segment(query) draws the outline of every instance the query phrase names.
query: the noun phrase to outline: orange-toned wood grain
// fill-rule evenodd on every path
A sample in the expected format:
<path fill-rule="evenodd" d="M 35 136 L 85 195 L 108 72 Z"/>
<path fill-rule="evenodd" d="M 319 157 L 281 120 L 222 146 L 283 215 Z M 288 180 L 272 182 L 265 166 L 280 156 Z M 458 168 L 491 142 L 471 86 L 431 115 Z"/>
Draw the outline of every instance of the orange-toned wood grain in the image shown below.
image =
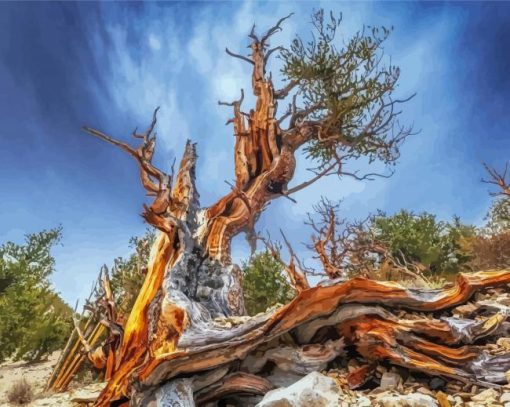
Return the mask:
<path fill-rule="evenodd" d="M 139 379 L 152 384 L 162 376 L 167 379 L 185 373 L 192 373 L 218 366 L 240 358 L 261 343 L 266 342 L 300 325 L 315 319 L 332 314 L 336 309 L 344 304 L 382 304 L 387 307 L 397 307 L 420 311 L 437 311 L 466 302 L 476 290 L 485 287 L 491 287 L 510 283 L 510 270 L 501 270 L 459 275 L 455 286 L 441 290 L 415 290 L 406 288 L 394 283 L 357 278 L 325 287 L 314 287 L 299 293 L 292 302 L 276 311 L 262 326 L 253 329 L 236 338 L 235 342 L 223 342 L 202 347 L 181 349 L 178 345 L 174 352 L 162 355 L 147 362 L 139 372 Z M 395 332 L 397 327 L 404 332 L 410 332 L 414 323 L 407 322 L 401 326 L 397 324 L 372 320 L 373 328 L 379 342 L 375 345 L 368 347 L 366 353 L 381 358 L 387 358 L 397 362 L 398 354 L 387 345 L 396 343 Z M 405 350 L 407 354 L 417 356 L 413 366 L 417 368 L 433 368 L 440 372 L 458 376 L 460 371 L 443 365 L 431 357 L 423 354 L 418 359 L 417 352 L 410 347 Z M 445 355 L 453 360 L 457 359 L 467 360 L 473 355 L 469 349 L 457 352 L 445 346 Z M 430 334 L 454 342 L 454 336 L 444 332 L 446 326 L 433 323 Z M 415 342 L 415 346 L 425 353 L 432 353 L 434 348 L 426 342 Z M 370 329 L 371 325 L 361 325 L 353 332 L 363 332 Z M 416 322 L 417 333 L 423 332 L 424 326 Z"/>

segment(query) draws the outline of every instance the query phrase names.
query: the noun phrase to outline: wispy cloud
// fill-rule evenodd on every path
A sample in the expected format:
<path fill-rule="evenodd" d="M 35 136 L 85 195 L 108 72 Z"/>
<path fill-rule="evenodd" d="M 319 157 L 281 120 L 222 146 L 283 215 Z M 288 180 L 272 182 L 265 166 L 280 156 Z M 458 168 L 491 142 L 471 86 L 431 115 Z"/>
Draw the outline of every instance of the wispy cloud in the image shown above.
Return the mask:
<path fill-rule="evenodd" d="M 273 202 L 261 217 L 257 227 L 278 237 L 280 226 L 305 258 L 311 255 L 299 243 L 308 239 L 308 230 L 302 225 L 306 214 L 322 194 L 342 202 L 343 215 L 357 219 L 378 208 L 391 212 L 401 208 L 431 211 L 446 219 L 456 212 L 468 221 L 479 222 L 490 203 L 486 188 L 478 182 L 483 172 L 478 163 L 483 159 L 501 165 L 508 156 L 508 88 L 508 11 L 499 5 L 427 3 L 246 2 L 99 3 L 92 5 L 32 5 L 0 4 L 0 90 L 0 104 L 4 117 L 1 132 L 9 147 L 0 152 L 0 178 L 5 195 L 0 205 L 0 233 L 4 239 L 18 239 L 22 233 L 64 223 L 64 247 L 57 250 L 56 286 L 71 303 L 95 277 L 98 266 L 126 253 L 128 237 L 142 232 L 144 227 L 138 213 L 144 198 L 134 164 L 120 152 L 77 134 L 80 124 L 88 123 L 126 141 L 136 125 L 142 130 L 149 124 L 154 107 L 161 106 L 157 131 L 161 142 L 155 157 L 158 165 L 167 170 L 174 156 L 180 154 L 187 137 L 198 142 L 198 185 L 204 205 L 210 204 L 230 188 L 223 181 L 234 178 L 232 127 L 223 125 L 233 112 L 215 103 L 239 98 L 241 87 L 246 90 L 245 108 L 253 106 L 249 65 L 225 54 L 225 46 L 237 53 L 247 53 L 248 35 L 253 22 L 260 33 L 291 12 L 296 13 L 272 39 L 272 45 L 289 44 L 296 33 L 306 37 L 310 30 L 310 12 L 320 7 L 344 13 L 339 35 L 345 39 L 365 25 L 396 26 L 384 50 L 401 69 L 400 95 L 406 96 L 415 91 L 419 93 L 405 108 L 402 119 L 423 131 L 405 143 L 394 177 L 368 182 L 330 177 L 295 195 L 298 204 L 282 199 Z M 300 155 L 293 184 L 309 178 L 310 162 Z M 243 237 L 235 239 L 234 256 L 239 260 L 248 254 Z M 278 58 L 269 65 L 276 87 L 281 86 Z"/>

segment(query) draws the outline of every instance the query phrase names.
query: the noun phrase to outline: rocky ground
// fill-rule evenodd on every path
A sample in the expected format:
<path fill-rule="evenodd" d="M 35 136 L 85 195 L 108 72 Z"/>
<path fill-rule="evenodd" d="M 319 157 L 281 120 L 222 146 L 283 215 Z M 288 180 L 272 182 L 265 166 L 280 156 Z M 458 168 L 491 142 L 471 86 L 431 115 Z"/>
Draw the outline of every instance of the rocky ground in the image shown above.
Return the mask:
<path fill-rule="evenodd" d="M 271 381 L 277 388 L 266 394 L 262 400 L 253 401 L 259 407 L 325 407 L 329 406 L 350 407 L 462 407 L 510 407 L 510 384 L 502 384 L 487 388 L 481 384 L 477 384 L 436 377 L 383 363 L 372 364 L 355 353 L 348 353 L 339 357 L 329 364 L 327 370 L 310 373 L 303 377 L 276 370 L 272 373 Z M 47 361 L 36 364 L 13 362 L 0 365 L 0 406 L 8 406 L 7 393 L 15 382 L 24 377 L 30 384 L 34 394 L 33 401 L 26 406 L 33 407 L 48 407 L 52 406 L 73 407 L 91 405 L 103 387 L 103 383 L 93 383 L 83 387 L 77 379 L 68 392 L 57 394 L 44 394 L 44 386 L 58 357 L 56 352 Z M 475 310 L 481 319 L 496 313 L 506 316 L 510 315 L 510 293 L 508 288 L 486 290 L 475 295 L 470 302 L 449 311 L 442 316 L 460 318 L 472 316 Z M 510 351 L 510 328 L 503 331 L 507 334 L 497 340 L 478 343 L 479 349 L 489 355 L 507 355 Z M 419 319 L 431 317 L 425 314 L 403 311 L 397 312 L 398 317 L 405 319 Z M 510 381 L 510 371 L 506 374 Z"/>
<path fill-rule="evenodd" d="M 86 386 L 80 386 L 79 383 L 73 384 L 72 388 L 67 392 L 59 394 L 48 394 L 44 393 L 44 388 L 47 380 L 59 356 L 59 352 L 55 352 L 45 361 L 38 363 L 14 362 L 8 362 L 0 365 L 0 407 L 14 406 L 8 402 L 7 395 L 14 383 L 24 378 L 29 384 L 32 389 L 33 395 L 32 402 L 23 406 L 32 407 L 71 407 L 86 406 L 100 391 L 104 387 L 104 383 L 93 383 Z"/>
<path fill-rule="evenodd" d="M 371 406 L 380 407 L 510 407 L 510 384 L 495 385 L 486 388 L 481 384 L 470 383 L 430 376 L 404 368 L 382 364 L 372 365 L 358 355 L 348 355 L 335 361 L 327 371 L 311 373 L 288 387 L 271 390 L 257 406 L 262 407 L 308 407 L 312 406 L 367 407 Z M 458 318 L 471 317 L 476 310 L 480 320 L 497 312 L 506 316 L 510 315 L 510 294 L 506 288 L 484 290 L 475 295 L 470 302 L 449 311 L 441 316 Z M 480 351 L 492 356 L 507 355 L 510 350 L 510 336 L 507 329 L 507 336 L 498 338 L 494 343 L 478 343 Z M 423 313 L 400 311 L 399 318 L 408 319 L 421 319 L 430 317 Z M 510 382 L 510 370 L 506 375 Z"/>
<path fill-rule="evenodd" d="M 380 366 L 375 373 L 380 381 L 380 385 L 374 388 L 366 390 L 351 390 L 346 379 L 348 371 L 356 368 L 353 364 L 345 369 L 338 369 L 320 373 L 316 372 L 311 373 L 299 381 L 288 387 L 273 390 L 266 394 L 264 398 L 256 407 L 323 407 L 327 406 L 350 407 L 495 407 L 510 407 L 510 387 L 503 387 L 499 389 L 481 389 L 476 386 L 466 385 L 456 382 L 447 382 L 439 378 L 427 379 L 423 377 L 419 378 L 409 375 L 404 370 L 392 368 L 386 369 Z"/>
<path fill-rule="evenodd" d="M 412 375 L 405 369 L 379 366 L 374 369 L 372 383 L 368 383 L 365 389 L 351 390 L 347 379 L 348 374 L 362 367 L 356 359 L 351 359 L 346 366 L 322 372 L 313 372 L 291 385 L 269 391 L 257 407 L 326 407 L 330 406 L 347 407 L 498 407 L 510 407 L 510 386 L 504 386 L 499 389 L 484 389 L 454 381 L 448 381 L 438 378 L 429 378 L 424 375 Z M 0 382 L 0 400 L 5 400 L 7 390 L 14 380 L 24 377 L 33 385 L 35 397 L 33 401 L 25 406 L 34 407 L 75 407 L 91 405 L 91 401 L 103 387 L 104 383 L 96 383 L 81 387 L 76 387 L 67 392 L 58 394 L 44 394 L 43 389 L 45 380 L 54 362 L 53 358 L 37 365 L 29 365 L 21 363 L 8 363 L 0 366 L 1 377 Z M 0 406 L 13 406 L 5 401 L 0 402 Z M 374 387 L 375 382 L 379 383 Z"/>

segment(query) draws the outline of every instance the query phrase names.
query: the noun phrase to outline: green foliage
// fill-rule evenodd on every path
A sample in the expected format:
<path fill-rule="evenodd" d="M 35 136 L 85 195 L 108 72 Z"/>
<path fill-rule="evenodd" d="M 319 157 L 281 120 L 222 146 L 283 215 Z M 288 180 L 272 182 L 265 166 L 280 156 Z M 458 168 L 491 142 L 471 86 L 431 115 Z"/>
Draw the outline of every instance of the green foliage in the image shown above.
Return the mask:
<path fill-rule="evenodd" d="M 130 245 L 135 251 L 126 259 L 120 257 L 114 260 L 114 264 L 111 275 L 111 285 L 118 311 L 125 315 L 129 313 L 134 303 L 145 278 L 145 269 L 149 259 L 151 249 L 156 237 L 154 229 L 148 229 L 142 237 L 132 237 L 130 240 Z"/>
<path fill-rule="evenodd" d="M 438 221 L 434 215 L 425 212 L 417 215 L 404 209 L 392 216 L 387 216 L 381 213 L 373 218 L 372 226 L 376 239 L 384 243 L 390 250 L 393 256 L 403 262 L 409 261 L 421 263 L 433 274 L 450 274 L 456 272 L 469 261 L 469 254 L 462 251 L 461 240 L 475 235 L 475 228 L 462 224 L 458 218 L 454 218 L 452 222 Z"/>
<path fill-rule="evenodd" d="M 510 198 L 504 197 L 494 201 L 487 216 L 487 226 L 490 232 L 499 232 L 507 230 L 510 230 Z"/>
<path fill-rule="evenodd" d="M 301 117 L 306 117 L 313 123 L 320 123 L 321 133 L 319 137 L 312 140 L 306 148 L 309 156 L 323 164 L 335 159 L 367 157 L 370 162 L 380 160 L 386 164 L 392 163 L 399 155 L 398 145 L 410 133 L 410 129 L 398 126 L 395 120 L 398 113 L 394 108 L 399 101 L 391 98 L 400 74 L 399 68 L 391 65 L 385 66 L 381 63 L 383 57 L 382 46 L 392 30 L 385 27 L 366 27 L 344 43 L 336 45 L 334 41 L 341 19 L 333 16 L 325 17 L 323 9 L 312 14 L 314 29 L 311 40 L 305 42 L 300 36 L 293 40 L 290 47 L 281 51 L 280 57 L 283 61 L 282 74 L 286 80 L 298 83 L 300 96 L 304 104 Z"/>
<path fill-rule="evenodd" d="M 243 287 L 246 310 L 250 316 L 264 311 L 269 307 L 278 303 L 283 304 L 287 303 L 294 297 L 295 293 L 284 274 L 283 266 L 267 251 L 255 254 L 248 262 L 243 264 Z"/>
<path fill-rule="evenodd" d="M 0 361 L 12 356 L 17 360 L 22 358 L 33 361 L 38 360 L 62 346 L 71 330 L 71 310 L 52 289 L 49 280 L 50 275 L 54 272 L 55 261 L 51 254 L 51 248 L 61 239 L 61 227 L 50 230 L 27 235 L 24 244 L 19 244 L 8 242 L 0 246 L 0 279 L 1 283 L 0 292 Z"/>

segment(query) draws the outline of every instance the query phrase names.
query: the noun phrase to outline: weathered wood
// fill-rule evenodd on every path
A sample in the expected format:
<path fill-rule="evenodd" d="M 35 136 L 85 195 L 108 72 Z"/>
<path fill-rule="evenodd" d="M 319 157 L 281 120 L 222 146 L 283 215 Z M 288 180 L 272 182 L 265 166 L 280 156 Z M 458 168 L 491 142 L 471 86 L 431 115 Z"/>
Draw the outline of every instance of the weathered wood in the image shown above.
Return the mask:
<path fill-rule="evenodd" d="M 197 405 L 203 405 L 210 402 L 215 401 L 229 395 L 263 395 L 273 388 L 273 387 L 269 381 L 261 377 L 241 372 L 237 372 L 225 377 L 213 385 L 205 388 L 196 394 Z"/>
<path fill-rule="evenodd" d="M 286 346 L 282 345 L 268 350 L 264 352 L 258 352 L 247 356 L 243 361 L 240 368 L 251 373 L 258 373 L 269 362 L 273 363 L 282 370 L 302 375 L 305 375 L 314 371 L 320 371 L 326 369 L 328 362 L 332 361 L 342 353 L 344 348 L 344 341 L 342 338 L 338 340 L 330 340 L 322 344 L 313 344 L 301 346 Z"/>
<path fill-rule="evenodd" d="M 452 318 L 397 318 L 394 309 L 434 313 L 465 303 L 477 290 L 510 283 L 510 271 L 460 274 L 454 286 L 436 290 L 406 288 L 395 283 L 356 278 L 346 281 L 334 278 L 346 275 L 335 260 L 328 259 L 334 251 L 328 245 L 334 244 L 336 219 L 332 216 L 315 241 L 315 248 L 331 281 L 311 288 L 289 245 L 291 260 L 285 268 L 298 294 L 292 302 L 276 310 L 251 318 L 245 317 L 239 266 L 231 264 L 230 251 L 231 238 L 244 231 L 254 244 L 254 223 L 271 200 L 288 195 L 330 173 L 357 175 L 342 172 L 342 157 L 334 159 L 318 171 L 313 179 L 293 188 L 288 188 L 296 167 L 295 152 L 307 142 L 336 143 L 349 150 L 353 141 L 326 123 L 315 119 L 313 114 L 326 108 L 319 103 L 298 110 L 295 96 L 287 114 L 290 124 L 285 131 L 279 126 L 286 117 L 276 118 L 277 102 L 299 84 L 295 81 L 277 92 L 265 70 L 268 57 L 276 49 L 268 50 L 268 38 L 280 29 L 283 19 L 260 38 L 251 31 L 251 56 L 245 57 L 226 50 L 232 56 L 247 62 L 252 66 L 252 92 L 256 100 L 254 108 L 243 113 L 244 91 L 238 101 L 226 104 L 233 107 L 234 137 L 235 182 L 231 191 L 207 208 L 200 208 L 195 182 L 196 146 L 188 140 L 177 174 L 167 174 L 152 165 L 156 140 L 155 131 L 157 108 L 146 133 L 132 135 L 142 143 L 136 148 L 86 126 L 85 131 L 127 152 L 139 164 L 141 184 L 154 199 L 150 205 L 144 205 L 143 219 L 161 231 L 152 248 L 145 280 L 129 316 L 122 329 L 122 338 L 107 358 L 108 383 L 96 402 L 96 406 L 109 407 L 114 401 L 131 399 L 134 406 L 149 402 L 184 405 L 207 404 L 226 397 L 262 395 L 273 387 L 269 378 L 283 372 L 295 377 L 326 366 L 342 354 L 344 345 L 352 347 L 370 363 L 351 377 L 352 386 L 358 386 L 369 376 L 371 367 L 382 360 L 413 369 L 485 385 L 499 383 L 508 358 L 483 354 L 474 342 L 507 331 L 506 315 L 499 311 L 483 321 Z M 392 109 L 394 102 L 381 102 L 361 136 L 369 139 L 368 132 L 386 108 Z M 373 149 L 389 153 L 408 133 L 403 132 Z M 392 111 L 389 116 L 375 127 L 384 128 L 394 117 Z"/>
<path fill-rule="evenodd" d="M 407 332 L 415 329 L 418 335 L 425 332 L 432 337 L 454 343 L 468 339 L 472 340 L 493 330 L 495 325 L 501 324 L 501 317 L 495 317 L 482 329 L 478 327 L 476 336 L 463 334 L 459 335 L 457 327 L 444 321 L 438 321 L 428 325 L 418 321 L 405 321 L 401 326 L 395 317 L 389 318 L 390 312 L 357 305 L 343 308 L 344 304 L 382 304 L 386 307 L 396 307 L 419 311 L 436 311 L 457 305 L 469 299 L 477 289 L 501 285 L 510 283 L 510 271 L 505 271 L 458 275 L 456 286 L 443 290 L 423 290 L 405 288 L 395 283 L 374 281 L 360 278 L 325 287 L 315 287 L 302 292 L 290 303 L 273 314 L 260 317 L 232 329 L 227 329 L 215 326 L 201 335 L 195 335 L 195 330 L 184 331 L 173 352 L 153 358 L 140 370 L 139 379 L 146 384 L 153 385 L 181 374 L 188 374 L 219 366 L 237 359 L 243 359 L 259 345 L 293 330 L 306 341 L 312 339 L 299 331 L 301 325 L 332 314 L 338 309 L 341 317 L 331 321 L 332 325 L 344 326 L 348 321 L 355 330 L 344 337 L 351 339 L 356 338 L 356 332 L 365 332 L 370 327 L 369 323 L 356 323 L 366 313 L 383 328 L 387 331 L 387 337 L 391 342 L 397 329 Z M 459 353 L 445 353 L 453 361 L 469 358 L 473 353 L 467 349 Z M 359 348 L 368 355 L 368 343 L 360 342 Z M 383 357 L 399 362 L 393 354 L 385 351 Z M 446 352 L 449 348 L 434 344 L 438 349 Z M 439 368 L 453 375 L 459 373 L 453 370 Z M 360 335 L 359 340 L 368 340 L 369 335 Z M 425 349 L 429 343 L 424 342 L 420 345 Z M 414 363 L 413 367 L 420 368 L 420 363 Z M 383 335 L 376 330 L 377 335 Z"/>

